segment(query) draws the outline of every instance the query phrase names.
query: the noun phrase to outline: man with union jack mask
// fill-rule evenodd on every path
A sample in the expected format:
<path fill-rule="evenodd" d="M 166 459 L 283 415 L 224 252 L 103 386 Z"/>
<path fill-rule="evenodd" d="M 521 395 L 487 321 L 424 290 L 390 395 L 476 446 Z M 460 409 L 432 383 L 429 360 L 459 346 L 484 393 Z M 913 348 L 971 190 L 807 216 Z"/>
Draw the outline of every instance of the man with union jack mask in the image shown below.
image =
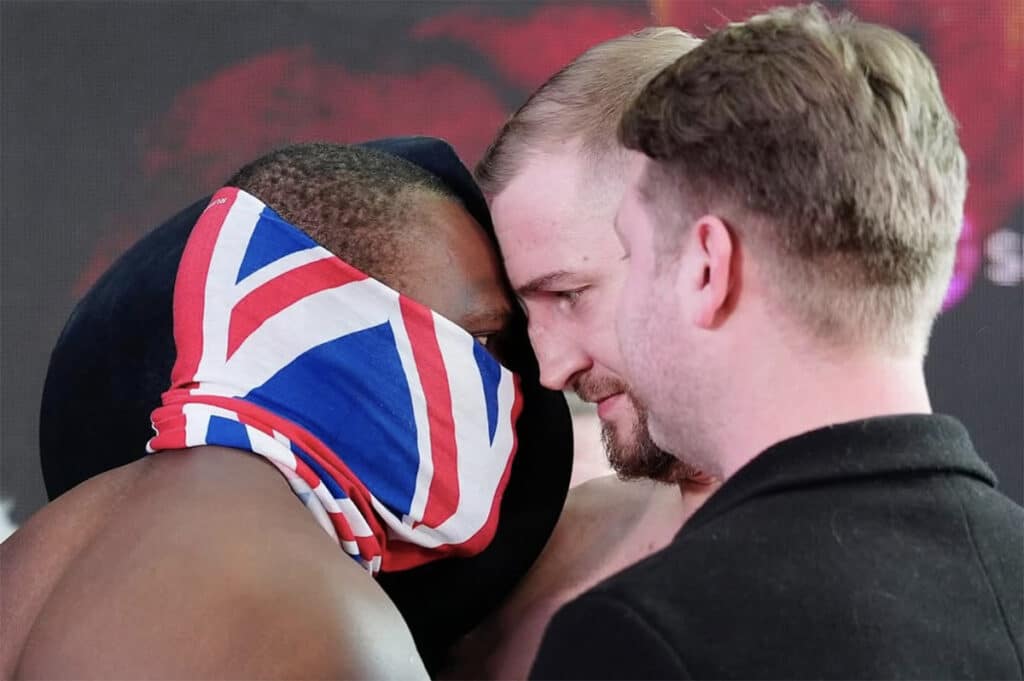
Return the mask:
<path fill-rule="evenodd" d="M 442 663 L 448 645 L 477 622 L 528 568 L 551 531 L 567 486 L 570 444 L 565 401 L 537 385 L 535 367 L 500 268 L 482 198 L 449 146 L 435 139 L 407 138 L 360 145 L 302 144 L 275 151 L 242 169 L 211 197 L 144 238 L 93 289 L 75 311 L 55 351 L 43 401 L 44 465 L 48 473 L 51 495 L 79 483 L 34 517 L 2 546 L 7 630 L 0 656 L 5 676 L 241 676 L 422 677 Z M 117 434 L 117 421 L 138 421 L 139 405 L 152 401 L 153 436 L 139 446 Z M 82 467 L 59 464 L 89 458 L 102 460 Z M 153 350 L 172 336 L 173 354 Z M 153 319 L 132 319 L 132 309 L 146 309 Z M 163 384 L 153 391 L 150 377 L 163 373 Z M 125 389 L 138 363 L 137 385 Z"/>

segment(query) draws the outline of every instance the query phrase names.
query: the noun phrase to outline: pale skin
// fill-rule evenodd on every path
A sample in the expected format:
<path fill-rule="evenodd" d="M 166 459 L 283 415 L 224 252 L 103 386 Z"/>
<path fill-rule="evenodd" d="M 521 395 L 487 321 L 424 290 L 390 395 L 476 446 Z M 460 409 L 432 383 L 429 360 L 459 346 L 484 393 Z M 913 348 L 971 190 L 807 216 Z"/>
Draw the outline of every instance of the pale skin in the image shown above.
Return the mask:
<path fill-rule="evenodd" d="M 278 471 L 258 456 L 217 446 L 156 454 L 88 480 L 45 507 L 0 546 L 0 622 L 0 678 L 165 678 L 169 679 L 282 678 L 428 678 L 407 626 L 382 588 L 321 529 Z M 505 326 L 511 305 L 502 281 L 498 259 L 482 229 L 459 204 L 432 194 L 420 197 L 435 226 L 416 254 L 416 265 L 403 272 L 403 292 L 462 326 L 484 344 Z"/>
<path fill-rule="evenodd" d="M 620 378 L 615 371 L 596 360 L 595 356 L 615 356 L 619 350 L 613 327 L 614 306 L 603 304 L 617 296 L 627 272 L 620 264 L 623 253 L 611 228 L 615 206 L 623 188 L 616 177 L 608 177 L 601 187 L 583 165 L 573 144 L 567 142 L 552 153 L 539 154 L 529 160 L 505 190 L 491 200 L 492 215 L 509 279 L 528 315 L 530 338 L 539 362 L 542 384 L 553 390 L 571 389 L 574 377 L 589 372 Z M 626 427 L 635 419 L 635 408 L 623 394 L 592 396 L 602 420 Z"/>
<path fill-rule="evenodd" d="M 678 248 L 669 252 L 657 237 L 657 230 L 681 227 L 661 223 L 666 212 L 655 210 L 653 190 L 647 176 L 652 162 L 641 154 L 632 153 L 627 187 L 614 226 L 628 257 L 628 276 L 619 303 L 616 326 L 623 349 L 623 370 L 642 399 L 651 406 L 649 426 L 653 439 L 668 452 L 685 452 L 700 467 L 726 480 L 771 444 L 831 424 L 890 414 L 931 412 L 923 371 L 923 351 L 895 354 L 884 348 L 823 340 L 806 329 L 773 296 L 769 264 L 753 245 L 744 241 L 741 218 L 729 219 L 720 214 L 699 215 L 687 224 Z M 684 388 L 699 383 L 700 405 L 694 404 L 693 392 Z M 651 338 L 675 338 L 677 344 L 655 343 Z M 742 423 L 743 428 L 725 427 L 725 422 Z"/>
<path fill-rule="evenodd" d="M 554 390 L 572 390 L 580 376 L 599 377 L 602 385 L 625 384 L 614 326 L 615 307 L 627 272 L 623 249 L 613 230 L 615 211 L 623 191 L 625 168 L 613 163 L 597 174 L 582 160 L 575 142 L 569 141 L 532 156 L 505 189 L 489 201 L 509 280 L 528 316 L 530 338 L 539 362 L 542 384 Z M 526 678 L 548 621 L 559 607 L 595 584 L 666 546 L 685 522 L 718 486 L 707 481 L 668 485 L 645 481 L 623 481 L 607 475 L 572 489 L 554 534 L 535 566 L 504 605 L 463 643 L 451 678 Z M 600 391 L 580 397 L 597 403 L 598 417 L 615 428 L 615 438 L 631 439 L 638 414 L 628 393 Z"/>

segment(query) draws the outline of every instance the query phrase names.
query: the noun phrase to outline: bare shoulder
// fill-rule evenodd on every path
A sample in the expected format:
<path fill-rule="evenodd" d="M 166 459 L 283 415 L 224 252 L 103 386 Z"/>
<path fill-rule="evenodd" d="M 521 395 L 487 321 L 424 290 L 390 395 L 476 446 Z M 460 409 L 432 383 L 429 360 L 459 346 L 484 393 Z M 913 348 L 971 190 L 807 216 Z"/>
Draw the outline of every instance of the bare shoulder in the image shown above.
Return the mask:
<path fill-rule="evenodd" d="M 256 616 L 249 615 L 236 621 L 239 630 L 259 635 L 272 644 L 262 655 L 264 661 L 250 668 L 255 674 L 281 662 L 273 677 L 286 677 L 427 679 L 427 675 L 408 627 L 395 606 L 370 574 L 347 555 L 317 526 L 309 522 L 315 537 L 280 536 L 281 543 L 288 542 L 288 551 L 277 554 L 240 596 L 249 601 Z M 279 620 L 269 633 L 254 623 Z"/>
<path fill-rule="evenodd" d="M 592 479 L 571 489 L 562 513 L 550 540 L 530 571 L 502 607 L 462 641 L 455 653 L 455 659 L 448 678 L 525 678 L 539 645 L 544 630 L 553 615 L 562 605 L 620 569 L 644 557 L 667 542 L 678 529 L 681 519 L 674 511 L 679 505 L 679 489 L 647 481 L 624 481 L 610 475 Z M 652 508 L 659 511 L 663 518 L 651 519 Z M 650 527 L 643 527 L 646 518 L 651 520 Z"/>
<path fill-rule="evenodd" d="M 109 521 L 67 570 L 37 618 L 20 659 L 18 674 L 26 676 L 225 678 L 372 677 L 425 678 L 412 639 L 400 615 L 369 574 L 359 567 L 318 527 L 275 470 L 253 457 L 235 452 L 207 452 L 205 457 L 178 452 L 140 479 Z"/>
<path fill-rule="evenodd" d="M 648 480 L 623 480 L 612 474 L 591 479 L 573 488 L 567 498 L 566 513 L 576 516 L 596 512 L 625 512 L 632 513 L 649 503 L 653 495 L 678 496 L 678 489 Z"/>
<path fill-rule="evenodd" d="M 91 542 L 122 494 L 145 468 L 144 462 L 137 462 L 111 471 L 83 483 L 42 508 L 0 545 L 0 619 L 3 623 L 3 634 L 0 638 L 0 679 L 11 676 L 36 617 L 69 565 L 86 545 Z"/>
<path fill-rule="evenodd" d="M 633 548 L 640 537 L 653 532 L 659 536 L 671 536 L 679 527 L 676 512 L 680 504 L 679 489 L 650 481 L 625 481 L 612 474 L 590 480 L 570 490 L 565 506 L 550 540 L 527 579 L 526 588 L 535 587 L 549 599 L 557 594 L 567 596 L 574 595 L 604 577 L 612 570 L 640 559 Z M 644 528 L 644 518 L 650 518 L 653 510 L 668 518 Z M 624 551 L 631 555 L 619 560 L 616 556 Z"/>

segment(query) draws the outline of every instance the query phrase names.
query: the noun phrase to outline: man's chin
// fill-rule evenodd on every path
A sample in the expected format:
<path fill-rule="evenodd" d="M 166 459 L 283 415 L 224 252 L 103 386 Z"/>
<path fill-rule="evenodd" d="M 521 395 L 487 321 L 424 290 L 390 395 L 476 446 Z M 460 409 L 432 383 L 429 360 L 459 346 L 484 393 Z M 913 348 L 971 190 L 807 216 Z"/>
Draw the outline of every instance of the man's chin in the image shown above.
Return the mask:
<path fill-rule="evenodd" d="M 602 423 L 602 438 L 609 463 L 620 479 L 627 480 L 649 480 L 675 485 L 689 480 L 702 481 L 707 477 L 696 468 L 657 446 L 648 434 L 645 420 L 641 420 L 625 433 L 614 425 L 609 423 Z"/>
<path fill-rule="evenodd" d="M 691 469 L 674 456 L 657 448 L 652 441 L 644 437 L 637 437 L 635 428 L 629 436 L 625 436 L 610 424 L 603 424 L 602 437 L 609 463 L 620 479 L 627 480 L 645 479 L 674 484 L 686 478 Z"/>

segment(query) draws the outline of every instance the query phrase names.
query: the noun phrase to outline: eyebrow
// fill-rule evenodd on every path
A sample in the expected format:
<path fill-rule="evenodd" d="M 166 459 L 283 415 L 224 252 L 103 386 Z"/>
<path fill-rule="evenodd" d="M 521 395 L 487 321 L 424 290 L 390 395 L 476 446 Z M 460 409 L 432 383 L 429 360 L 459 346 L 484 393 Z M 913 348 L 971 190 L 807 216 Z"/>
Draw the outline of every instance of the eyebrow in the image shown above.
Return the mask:
<path fill-rule="evenodd" d="M 516 289 L 517 295 L 524 297 L 535 293 L 539 291 L 548 289 L 562 280 L 573 276 L 573 273 L 565 270 L 558 270 L 536 277 L 531 280 L 524 285 Z"/>

